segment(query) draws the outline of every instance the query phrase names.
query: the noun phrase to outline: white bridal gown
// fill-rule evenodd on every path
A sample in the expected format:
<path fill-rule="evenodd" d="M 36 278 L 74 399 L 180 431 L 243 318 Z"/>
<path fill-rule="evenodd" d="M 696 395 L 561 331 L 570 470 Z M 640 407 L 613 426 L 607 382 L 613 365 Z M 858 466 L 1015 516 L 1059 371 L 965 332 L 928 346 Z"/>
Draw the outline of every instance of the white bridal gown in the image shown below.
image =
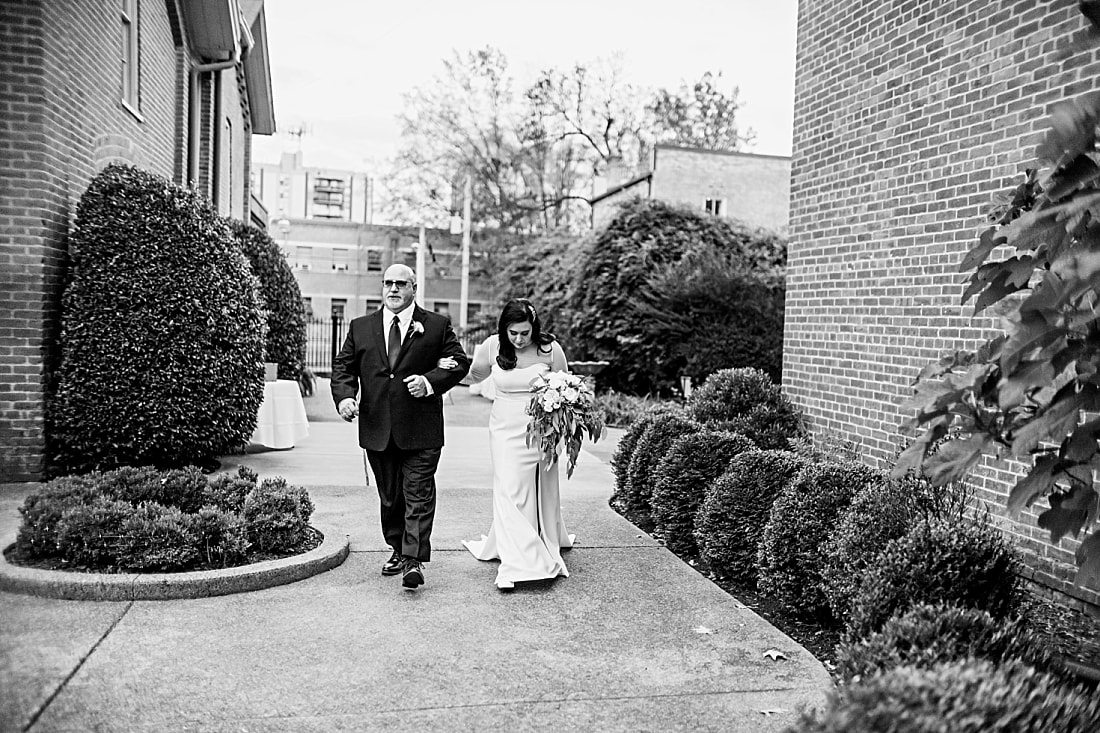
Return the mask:
<path fill-rule="evenodd" d="M 531 397 L 530 381 L 538 375 L 551 372 L 552 355 L 565 361 L 559 346 L 553 343 L 556 354 L 520 355 L 516 368 L 506 371 L 493 362 L 491 370 L 496 393 L 489 421 L 490 448 L 493 466 L 493 518 L 489 534 L 479 539 L 462 542 L 478 560 L 501 560 L 495 584 L 502 589 L 512 588 L 516 582 L 569 576 L 561 555 L 561 549 L 572 547 L 575 536 L 568 534 L 562 518 L 559 489 L 559 466 L 540 460 L 539 451 L 526 445 L 526 430 L 530 417 L 524 412 Z M 484 349 L 496 360 L 496 343 L 494 335 Z"/>

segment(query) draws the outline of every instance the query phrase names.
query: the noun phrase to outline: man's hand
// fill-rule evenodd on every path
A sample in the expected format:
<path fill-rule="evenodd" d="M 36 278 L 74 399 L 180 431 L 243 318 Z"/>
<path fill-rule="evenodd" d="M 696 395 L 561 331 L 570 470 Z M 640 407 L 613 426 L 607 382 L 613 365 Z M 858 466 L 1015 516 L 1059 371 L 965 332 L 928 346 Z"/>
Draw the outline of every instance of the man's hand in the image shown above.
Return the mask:
<path fill-rule="evenodd" d="M 425 385 L 426 379 L 420 375 L 412 375 L 407 377 L 403 380 L 406 384 L 410 395 L 416 398 L 424 397 L 429 393 Z"/>
<path fill-rule="evenodd" d="M 341 417 L 347 422 L 351 422 L 359 414 L 358 406 L 355 399 L 351 398 L 346 398 L 338 404 L 338 411 Z"/>
<path fill-rule="evenodd" d="M 444 357 L 439 360 L 437 364 L 437 368 L 447 370 L 453 369 L 457 367 L 458 363 L 453 357 Z"/>

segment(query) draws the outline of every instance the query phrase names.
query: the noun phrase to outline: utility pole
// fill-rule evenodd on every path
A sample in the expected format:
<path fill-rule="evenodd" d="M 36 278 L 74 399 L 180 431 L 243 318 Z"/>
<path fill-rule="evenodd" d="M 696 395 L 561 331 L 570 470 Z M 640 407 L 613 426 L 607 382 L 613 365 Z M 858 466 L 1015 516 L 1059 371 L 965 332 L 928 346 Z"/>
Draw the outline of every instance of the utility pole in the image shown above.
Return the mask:
<path fill-rule="evenodd" d="M 425 288 L 426 252 L 427 248 L 425 227 L 421 225 L 419 231 L 419 239 L 416 251 L 416 301 L 419 306 L 424 307 L 425 299 Z"/>
<path fill-rule="evenodd" d="M 471 233 L 471 221 L 472 175 L 468 174 L 464 185 L 463 224 L 461 259 L 461 281 L 459 322 L 460 328 L 464 329 L 468 326 L 469 294 L 470 255 Z"/>

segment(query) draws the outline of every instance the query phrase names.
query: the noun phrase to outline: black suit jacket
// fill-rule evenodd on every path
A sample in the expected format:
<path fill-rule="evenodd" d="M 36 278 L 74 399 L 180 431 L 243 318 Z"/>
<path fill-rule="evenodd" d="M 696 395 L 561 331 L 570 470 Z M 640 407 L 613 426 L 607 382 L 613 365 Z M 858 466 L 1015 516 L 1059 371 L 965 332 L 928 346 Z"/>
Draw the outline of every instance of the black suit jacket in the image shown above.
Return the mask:
<path fill-rule="evenodd" d="M 410 450 L 441 447 L 444 443 L 442 395 L 457 384 L 468 372 L 470 362 L 447 317 L 426 311 L 415 304 L 412 320 L 421 324 L 424 332 L 418 334 L 411 323 L 394 368 L 391 372 L 385 341 L 384 330 L 392 313 L 384 308 L 351 321 L 345 342 L 333 362 L 331 389 L 336 406 L 345 398 L 355 398 L 360 391 L 359 437 L 360 447 L 380 451 L 386 449 L 391 437 L 399 448 Z M 404 378 L 416 374 L 424 375 L 434 388 L 431 396 L 416 398 L 409 394 Z M 437 368 L 437 361 L 446 355 L 458 361 L 458 368 L 447 370 Z"/>

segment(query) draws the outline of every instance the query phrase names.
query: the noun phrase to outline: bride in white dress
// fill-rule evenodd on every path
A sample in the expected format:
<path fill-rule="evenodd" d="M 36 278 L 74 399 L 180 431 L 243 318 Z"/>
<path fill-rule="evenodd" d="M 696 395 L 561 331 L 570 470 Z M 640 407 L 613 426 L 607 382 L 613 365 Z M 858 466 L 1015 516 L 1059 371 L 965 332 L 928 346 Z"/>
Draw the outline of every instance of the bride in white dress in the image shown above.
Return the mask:
<path fill-rule="evenodd" d="M 493 466 L 493 519 L 488 535 L 479 539 L 462 542 L 478 560 L 501 560 L 495 583 L 502 590 L 511 590 L 517 582 L 569 576 L 561 555 L 561 548 L 571 548 L 575 537 L 568 534 L 561 515 L 558 463 L 548 464 L 536 448 L 526 446 L 526 429 L 530 418 L 525 411 L 532 395 L 530 382 L 537 376 L 568 369 L 568 364 L 561 346 L 548 334 L 543 334 L 535 309 L 525 298 L 506 303 L 499 320 L 497 334 L 491 336 L 477 349 L 469 374 L 469 381 L 479 382 L 492 375 L 495 391 L 495 397 L 489 420 L 490 447 Z"/>

